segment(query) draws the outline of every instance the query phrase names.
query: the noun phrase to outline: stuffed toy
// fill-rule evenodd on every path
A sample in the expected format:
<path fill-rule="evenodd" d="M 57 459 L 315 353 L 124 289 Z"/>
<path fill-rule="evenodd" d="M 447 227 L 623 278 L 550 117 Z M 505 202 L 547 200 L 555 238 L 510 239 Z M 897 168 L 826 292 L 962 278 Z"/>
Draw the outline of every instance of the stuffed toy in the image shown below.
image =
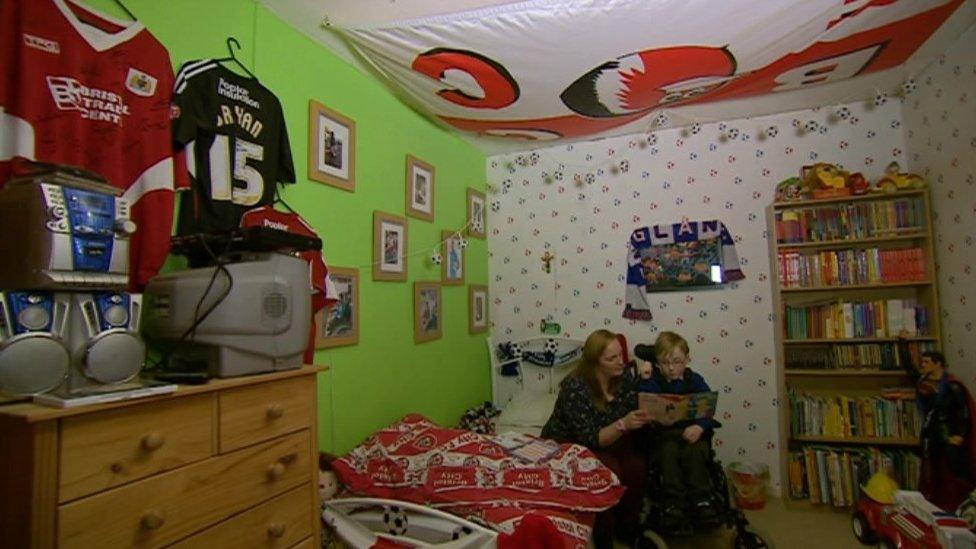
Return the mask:
<path fill-rule="evenodd" d="M 801 178 L 807 188 L 812 190 L 813 198 L 826 198 L 850 195 L 851 190 L 847 183 L 849 173 L 832 164 L 824 163 L 818 163 L 801 167 Z"/>
<path fill-rule="evenodd" d="M 461 429 L 469 430 L 481 434 L 495 434 L 494 418 L 500 415 L 501 411 L 490 401 L 486 401 L 484 404 L 468 409 L 462 416 L 458 426 Z"/>
<path fill-rule="evenodd" d="M 809 191 L 800 178 L 796 177 L 790 177 L 777 184 L 775 194 L 775 201 L 778 202 L 792 201 L 805 199 L 809 197 Z"/>
<path fill-rule="evenodd" d="M 332 531 L 328 528 L 322 515 L 324 508 L 325 502 L 336 496 L 340 488 L 340 483 L 336 474 L 332 468 L 331 463 L 336 459 L 336 456 L 323 452 L 319 452 L 319 473 L 318 486 L 320 507 L 319 514 L 322 527 L 321 532 L 321 547 L 324 549 L 334 549 L 339 547 L 337 538 Z"/>

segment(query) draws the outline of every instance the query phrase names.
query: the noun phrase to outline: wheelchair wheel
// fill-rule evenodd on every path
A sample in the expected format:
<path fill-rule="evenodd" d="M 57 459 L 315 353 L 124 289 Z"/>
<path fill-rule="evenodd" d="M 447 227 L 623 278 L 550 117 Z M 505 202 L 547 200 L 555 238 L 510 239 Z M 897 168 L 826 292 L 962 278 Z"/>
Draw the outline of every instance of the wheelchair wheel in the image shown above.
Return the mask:
<path fill-rule="evenodd" d="M 635 545 L 635 549 L 667 549 L 667 543 L 655 532 L 653 530 L 647 529 L 640 534 Z"/>

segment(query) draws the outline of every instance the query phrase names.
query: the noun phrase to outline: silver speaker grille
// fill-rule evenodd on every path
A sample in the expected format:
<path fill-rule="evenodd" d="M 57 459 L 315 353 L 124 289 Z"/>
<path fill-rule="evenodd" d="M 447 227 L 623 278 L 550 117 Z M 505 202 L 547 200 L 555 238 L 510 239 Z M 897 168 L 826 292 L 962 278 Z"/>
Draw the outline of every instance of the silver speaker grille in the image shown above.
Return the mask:
<path fill-rule="evenodd" d="M 265 316 L 276 319 L 283 317 L 288 309 L 287 297 L 283 293 L 274 292 L 265 295 L 263 303 L 263 311 Z"/>

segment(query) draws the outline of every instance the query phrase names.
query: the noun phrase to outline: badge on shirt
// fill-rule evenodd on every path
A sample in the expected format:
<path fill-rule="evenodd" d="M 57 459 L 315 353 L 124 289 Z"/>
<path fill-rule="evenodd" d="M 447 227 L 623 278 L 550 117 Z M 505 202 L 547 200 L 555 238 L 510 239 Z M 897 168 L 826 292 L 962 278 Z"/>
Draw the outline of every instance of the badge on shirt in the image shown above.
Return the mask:
<path fill-rule="evenodd" d="M 130 68 L 126 78 L 126 86 L 132 93 L 145 97 L 151 97 L 155 92 L 157 84 L 157 79 L 146 73 L 134 68 Z"/>

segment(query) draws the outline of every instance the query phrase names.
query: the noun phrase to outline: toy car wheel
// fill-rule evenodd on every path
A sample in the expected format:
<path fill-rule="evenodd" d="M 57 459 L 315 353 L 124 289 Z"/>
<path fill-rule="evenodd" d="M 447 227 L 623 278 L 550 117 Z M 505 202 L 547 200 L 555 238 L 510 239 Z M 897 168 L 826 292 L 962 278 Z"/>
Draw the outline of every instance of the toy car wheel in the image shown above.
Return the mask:
<path fill-rule="evenodd" d="M 872 545 L 877 541 L 874 533 L 871 529 L 866 517 L 862 512 L 856 512 L 852 518 L 852 530 L 854 535 L 860 543 L 867 545 Z"/>

